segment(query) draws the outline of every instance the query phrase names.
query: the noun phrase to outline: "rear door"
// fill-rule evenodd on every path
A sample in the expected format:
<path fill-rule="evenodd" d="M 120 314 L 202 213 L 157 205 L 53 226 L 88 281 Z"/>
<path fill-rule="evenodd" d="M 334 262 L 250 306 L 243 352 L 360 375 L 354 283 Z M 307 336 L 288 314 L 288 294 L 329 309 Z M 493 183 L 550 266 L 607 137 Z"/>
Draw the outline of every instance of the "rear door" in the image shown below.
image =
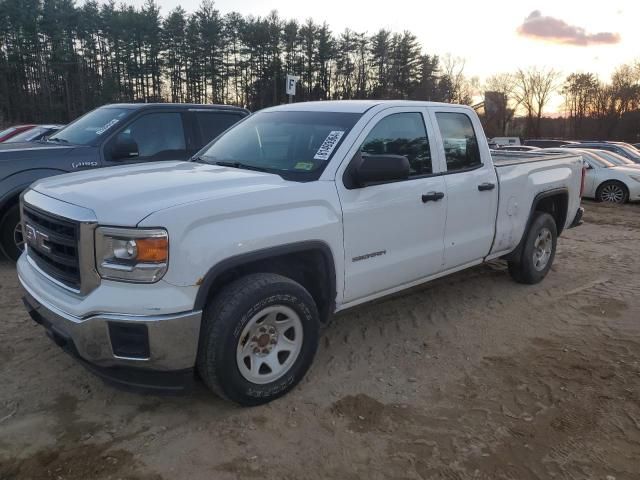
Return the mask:
<path fill-rule="evenodd" d="M 498 193 L 497 176 L 490 157 L 487 144 L 479 145 L 480 138 L 485 141 L 481 126 L 476 116 L 469 115 L 466 109 L 446 109 L 432 108 L 430 112 L 433 124 L 437 126 L 440 133 L 438 145 L 439 155 L 445 159 L 446 171 L 443 176 L 447 193 L 447 207 L 444 245 L 445 269 L 453 268 L 483 259 L 489 252 L 494 238 Z"/>
<path fill-rule="evenodd" d="M 440 175 L 442 166 L 433 160 L 433 140 L 425 108 L 390 108 L 379 113 L 368 123 L 347 156 L 350 160 L 358 153 L 370 155 L 402 155 L 407 157 L 411 166 L 411 175 L 407 180 L 384 183 L 349 189 L 344 185 L 343 174 L 350 162 L 346 160 L 339 170 L 336 183 L 343 211 L 345 261 L 345 286 L 344 301 L 349 302 L 398 287 L 439 272 L 443 267 L 443 236 L 447 201 L 444 178 Z"/>
<path fill-rule="evenodd" d="M 206 109 L 190 109 L 193 114 L 195 131 L 196 147 L 197 151 L 231 126 L 246 116 L 242 111 L 225 111 Z"/>

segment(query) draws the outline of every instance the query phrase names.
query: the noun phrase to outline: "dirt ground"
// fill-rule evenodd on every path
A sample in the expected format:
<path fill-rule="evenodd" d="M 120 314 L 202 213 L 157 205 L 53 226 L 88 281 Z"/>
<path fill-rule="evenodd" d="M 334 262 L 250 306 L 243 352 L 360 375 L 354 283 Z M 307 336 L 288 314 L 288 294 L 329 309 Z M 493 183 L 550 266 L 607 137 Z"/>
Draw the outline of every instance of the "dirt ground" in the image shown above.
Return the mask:
<path fill-rule="evenodd" d="M 324 332 L 314 365 L 302 384 L 289 395 L 269 405 L 246 410 L 221 401 L 199 385 L 191 395 L 158 396 L 127 393 L 105 385 L 60 351 L 24 313 L 13 265 L 0 264 L 0 479 L 141 479 L 387 479 L 589 479 L 616 480 L 640 478 L 640 205 L 614 206 L 586 203 L 586 223 L 561 237 L 553 270 L 539 286 L 522 286 L 511 281 L 502 262 L 485 265 L 338 316 Z"/>

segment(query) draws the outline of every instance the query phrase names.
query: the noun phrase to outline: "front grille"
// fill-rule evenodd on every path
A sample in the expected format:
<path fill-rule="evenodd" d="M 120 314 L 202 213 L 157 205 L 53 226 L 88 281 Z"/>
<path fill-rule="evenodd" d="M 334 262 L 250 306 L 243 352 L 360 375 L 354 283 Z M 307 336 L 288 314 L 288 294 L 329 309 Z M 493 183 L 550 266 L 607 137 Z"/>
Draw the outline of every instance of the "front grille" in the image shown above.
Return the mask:
<path fill-rule="evenodd" d="M 79 224 L 73 221 L 54 216 L 24 204 L 23 209 L 23 225 L 28 247 L 28 255 L 44 273 L 68 287 L 79 291 L 81 284 L 78 249 L 79 231 Z"/>

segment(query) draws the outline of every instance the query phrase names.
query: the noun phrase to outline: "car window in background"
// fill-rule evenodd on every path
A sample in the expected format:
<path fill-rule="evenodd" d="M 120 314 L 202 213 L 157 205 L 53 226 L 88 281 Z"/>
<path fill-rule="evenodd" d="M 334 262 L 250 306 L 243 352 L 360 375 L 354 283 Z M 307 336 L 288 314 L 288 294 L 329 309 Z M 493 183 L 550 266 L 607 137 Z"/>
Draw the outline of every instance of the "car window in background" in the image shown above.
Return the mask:
<path fill-rule="evenodd" d="M 200 111 L 195 113 L 201 142 L 201 147 L 205 145 L 231 126 L 244 117 L 235 113 L 211 112 L 204 112 Z"/>
<path fill-rule="evenodd" d="M 211 145 L 195 156 L 195 160 L 213 164 L 222 163 L 251 170 L 259 170 L 277 174 L 288 180 L 301 181 L 310 181 L 318 178 L 343 140 L 362 114 L 356 113 L 297 111 L 284 111 L 268 112 L 257 113 L 234 126 Z"/>
<path fill-rule="evenodd" d="M 632 147 L 625 145 L 615 145 L 622 151 L 615 151 L 614 149 L 614 152 L 618 153 L 634 161 L 640 161 L 640 152 L 636 149 Z"/>
<path fill-rule="evenodd" d="M 57 132 L 49 138 L 49 141 L 66 144 L 67 143 L 77 145 L 93 145 L 100 138 L 125 119 L 132 111 L 128 109 L 113 107 L 102 107 L 88 113 Z"/>
<path fill-rule="evenodd" d="M 396 113 L 383 118 L 371 131 L 359 150 L 364 154 L 377 155 L 400 155 L 405 157 L 409 160 L 410 168 L 410 177 L 415 177 L 432 174 L 432 162 L 429 144 L 423 119 L 421 113 Z"/>
<path fill-rule="evenodd" d="M 186 145 L 181 112 L 158 112 L 144 115 L 130 123 L 114 140 L 121 136 L 129 136 L 136 142 L 138 149 L 138 160 L 178 160 L 186 158 Z"/>
<path fill-rule="evenodd" d="M 614 152 L 606 151 L 598 150 L 600 151 L 594 152 L 594 154 L 606 160 L 615 165 L 638 165 L 631 160 L 620 155 Z"/>
<path fill-rule="evenodd" d="M 610 168 L 616 165 L 603 158 L 589 152 L 581 152 L 582 155 L 587 158 L 590 163 L 601 168 Z"/>
<path fill-rule="evenodd" d="M 477 167 L 482 164 L 476 135 L 470 119 L 466 114 L 460 113 L 441 113 L 436 113 L 436 117 L 443 141 L 448 172 L 453 172 Z"/>
<path fill-rule="evenodd" d="M 34 128 L 18 134 L 12 137 L 4 143 L 8 143 L 31 142 L 37 140 L 50 133 L 57 131 L 59 129 L 53 129 L 46 127 L 34 127 Z"/>
<path fill-rule="evenodd" d="M 6 129 L 1 131 L 0 132 L 0 138 L 5 136 L 15 131 L 17 129 L 14 127 L 10 127 Z"/>

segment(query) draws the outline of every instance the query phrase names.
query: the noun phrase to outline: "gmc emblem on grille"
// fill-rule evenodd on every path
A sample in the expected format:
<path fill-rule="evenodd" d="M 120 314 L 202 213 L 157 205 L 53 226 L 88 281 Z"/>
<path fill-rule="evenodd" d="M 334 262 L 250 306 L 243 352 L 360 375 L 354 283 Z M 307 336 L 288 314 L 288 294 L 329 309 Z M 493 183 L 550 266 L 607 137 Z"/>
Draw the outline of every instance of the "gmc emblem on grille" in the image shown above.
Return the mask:
<path fill-rule="evenodd" d="M 49 239 L 49 236 L 39 231 L 31 225 L 25 223 L 25 232 L 26 242 L 30 245 L 38 249 L 47 253 L 51 253 L 51 247 L 47 243 Z"/>

